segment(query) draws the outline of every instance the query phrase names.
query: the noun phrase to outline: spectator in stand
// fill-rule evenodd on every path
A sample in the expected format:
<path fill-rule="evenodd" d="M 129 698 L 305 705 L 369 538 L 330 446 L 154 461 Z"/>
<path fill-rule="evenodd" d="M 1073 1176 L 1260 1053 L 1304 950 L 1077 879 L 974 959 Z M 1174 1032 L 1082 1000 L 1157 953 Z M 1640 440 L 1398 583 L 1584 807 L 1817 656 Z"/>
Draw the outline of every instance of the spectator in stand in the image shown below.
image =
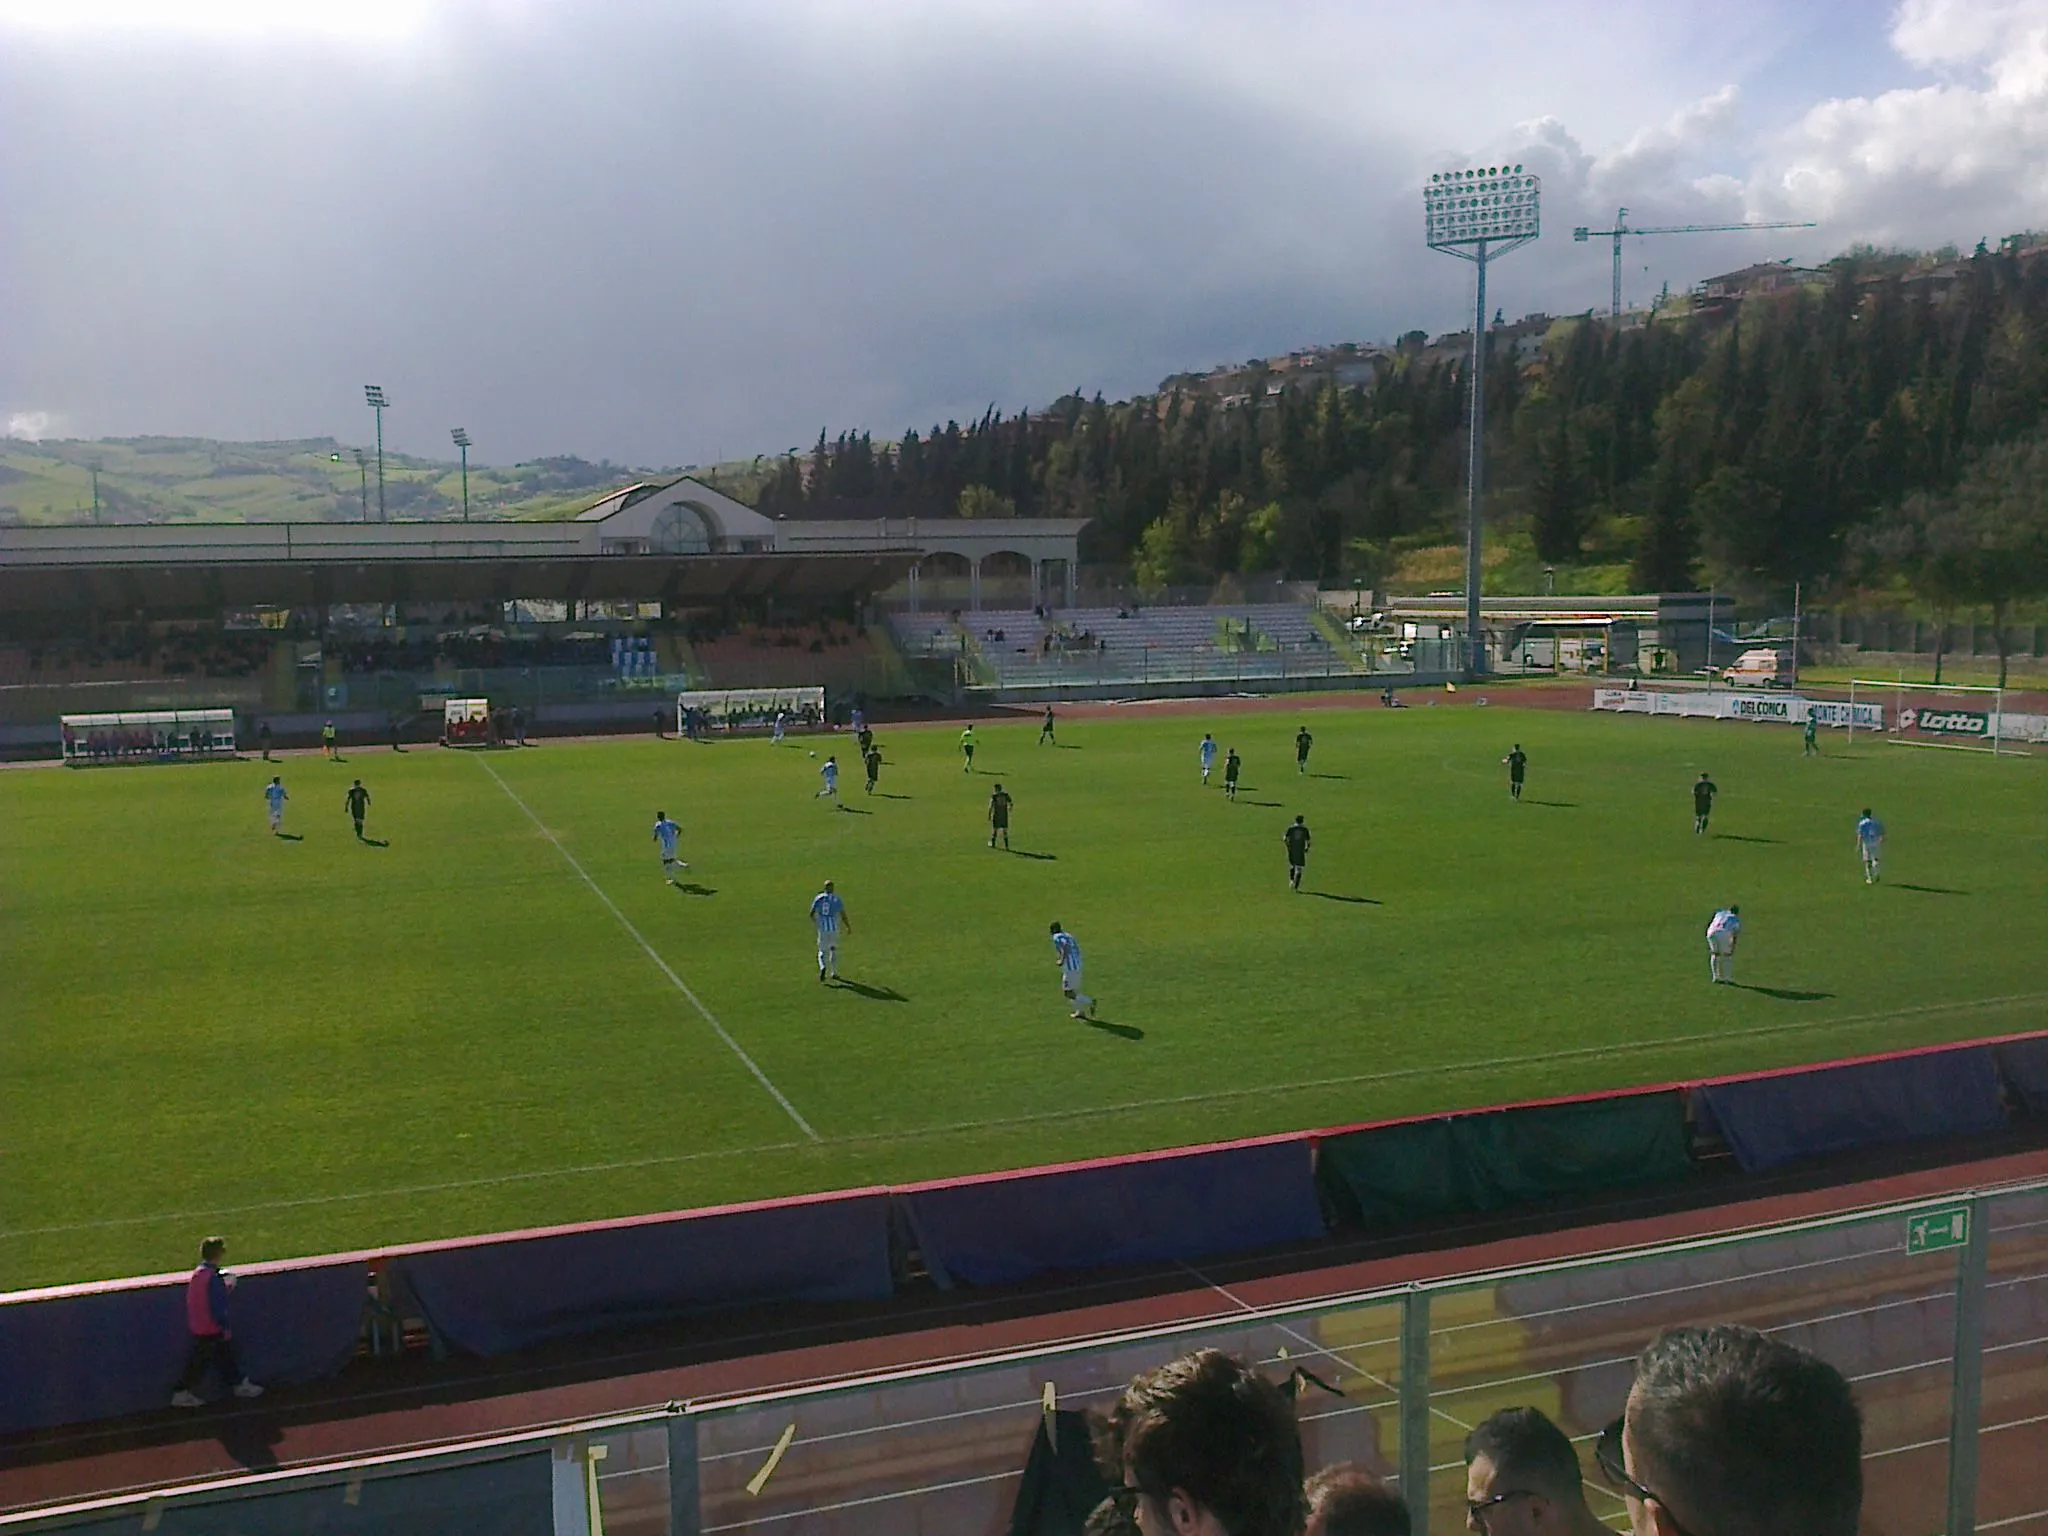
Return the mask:
<path fill-rule="evenodd" d="M 1134 1379 L 1125 1389 L 1110 1419 L 1107 1441 L 1109 1476 L 1122 1486 L 1117 1496 L 1145 1536 L 1298 1536 L 1304 1521 L 1303 1459 L 1293 1407 L 1281 1390 L 1229 1355 L 1208 1348 L 1191 1353 Z"/>
<path fill-rule="evenodd" d="M 226 1249 L 225 1239 L 215 1235 L 203 1240 L 199 1264 L 187 1281 L 185 1310 L 190 1343 L 185 1367 L 171 1400 L 174 1407 L 191 1408 L 203 1405 L 196 1391 L 211 1367 L 217 1366 L 222 1380 L 230 1385 L 235 1396 L 245 1398 L 259 1397 L 264 1389 L 249 1379 L 240 1366 L 233 1346 L 228 1304 L 236 1279 L 221 1268 Z"/>
<path fill-rule="evenodd" d="M 1406 1506 L 1384 1480 L 1353 1464 L 1338 1464 L 1315 1473 L 1306 1483 L 1307 1519 L 1304 1536 L 1410 1536 L 1411 1520 Z"/>
<path fill-rule="evenodd" d="M 1497 1411 L 1472 1430 L 1465 1440 L 1467 1528 L 1483 1536 L 1608 1536 L 1607 1529 L 1594 1515 L 1585 1500 L 1582 1469 L 1570 1439 L 1547 1417 L 1535 1408 L 1515 1407 Z"/>
<path fill-rule="evenodd" d="M 1846 1378 L 1819 1357 L 1744 1326 L 1718 1325 L 1665 1330 L 1643 1351 L 1623 1415 L 1608 1425 L 1596 1447 L 1596 1463 L 1625 1499 L 1635 1536 L 1855 1536 L 1859 1526 L 1863 1487 L 1861 1417 Z"/>

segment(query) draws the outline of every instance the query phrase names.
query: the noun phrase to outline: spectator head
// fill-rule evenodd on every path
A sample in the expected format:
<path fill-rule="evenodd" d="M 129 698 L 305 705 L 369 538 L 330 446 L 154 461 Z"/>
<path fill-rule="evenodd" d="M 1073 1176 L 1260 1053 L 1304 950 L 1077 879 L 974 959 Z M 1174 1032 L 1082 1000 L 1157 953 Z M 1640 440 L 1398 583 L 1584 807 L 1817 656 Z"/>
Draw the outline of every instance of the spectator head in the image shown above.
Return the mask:
<path fill-rule="evenodd" d="M 1233 1358 L 1215 1350 L 1199 1350 L 1135 1378 L 1125 1390 L 1109 1422 L 1113 1479 L 1135 1490 L 1135 1519 L 1144 1536 L 1294 1536 L 1303 1529 L 1303 1460 L 1293 1407 L 1281 1390 Z"/>
<path fill-rule="evenodd" d="M 1340 1464 L 1318 1471 L 1306 1483 L 1307 1515 L 1305 1536 L 1410 1536 L 1411 1520 L 1407 1506 L 1382 1479 L 1353 1464 Z"/>
<path fill-rule="evenodd" d="M 1589 1529 L 1594 1522 L 1585 1504 L 1581 1466 L 1570 1440 L 1547 1416 L 1533 1407 L 1514 1407 L 1495 1412 L 1469 1433 L 1463 1446 L 1467 1471 L 1467 1528 L 1481 1536 L 1558 1536 Z"/>
<path fill-rule="evenodd" d="M 1845 1377 L 1818 1357 L 1746 1327 L 1721 1325 L 1666 1330 L 1642 1352 L 1624 1414 L 1603 1433 L 1597 1454 L 1602 1470 L 1624 1495 L 1636 1536 L 1856 1536 L 1862 1499 L 1861 1417 Z"/>
<path fill-rule="evenodd" d="M 200 1252 L 200 1259 L 203 1264 L 216 1264 L 224 1257 L 227 1245 L 224 1236 L 209 1236 L 202 1241 Z"/>

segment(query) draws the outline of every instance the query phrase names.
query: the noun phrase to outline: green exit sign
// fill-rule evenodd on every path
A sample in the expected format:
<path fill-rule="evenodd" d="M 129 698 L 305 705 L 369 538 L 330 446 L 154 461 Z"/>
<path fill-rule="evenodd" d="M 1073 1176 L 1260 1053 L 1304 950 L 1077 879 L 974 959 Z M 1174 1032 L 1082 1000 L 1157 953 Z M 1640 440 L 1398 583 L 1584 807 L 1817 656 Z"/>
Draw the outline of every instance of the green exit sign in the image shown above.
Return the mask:
<path fill-rule="evenodd" d="M 1907 1225 L 1907 1253 L 1918 1254 L 1963 1246 L 1969 1241 L 1970 1212 L 1968 1207 L 1955 1207 L 1911 1216 Z"/>

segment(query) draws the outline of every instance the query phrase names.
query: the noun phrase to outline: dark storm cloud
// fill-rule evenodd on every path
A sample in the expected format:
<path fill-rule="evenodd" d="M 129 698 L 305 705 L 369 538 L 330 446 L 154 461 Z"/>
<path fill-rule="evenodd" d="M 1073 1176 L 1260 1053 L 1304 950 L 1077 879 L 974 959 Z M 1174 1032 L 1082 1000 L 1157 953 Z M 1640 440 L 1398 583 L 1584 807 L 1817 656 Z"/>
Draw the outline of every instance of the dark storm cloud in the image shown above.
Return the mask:
<path fill-rule="evenodd" d="M 1603 221 L 1617 201 L 1657 218 L 1744 211 L 1744 166 L 1754 133 L 1724 72 L 1742 61 L 1643 40 L 1667 26 L 1656 12 L 1550 6 L 1543 24 L 1573 23 L 1546 59 L 1508 22 L 1490 31 L 1516 67 L 1486 100 L 1456 103 L 1430 73 L 1443 63 L 1426 19 L 1303 5 L 1278 52 L 1261 53 L 1242 13 L 1193 2 L 1157 11 L 589 7 L 439 13 L 420 35 L 390 42 L 178 33 L 7 36 L 0 54 L 0 412 L 50 410 L 81 433 L 364 434 L 361 383 L 386 385 L 393 445 L 445 454 L 448 426 L 467 424 L 487 461 L 565 450 L 650 463 L 779 450 L 851 424 L 889 433 L 949 416 L 1036 405 L 1073 386 L 1123 394 L 1179 370 L 1315 342 L 1463 324 L 1467 270 L 1419 249 L 1419 177 L 1462 154 L 1524 158 L 1547 175 L 1547 239 L 1500 270 L 1495 299 L 1509 311 L 1585 308 L 1606 292 L 1602 253 L 1569 243 L 1570 224 Z M 1768 33 L 1769 6 L 1724 13 L 1716 38 Z M 1485 10 L 1467 3 L 1432 14 L 1453 31 Z M 1635 75 L 1596 88 L 1633 51 Z"/>

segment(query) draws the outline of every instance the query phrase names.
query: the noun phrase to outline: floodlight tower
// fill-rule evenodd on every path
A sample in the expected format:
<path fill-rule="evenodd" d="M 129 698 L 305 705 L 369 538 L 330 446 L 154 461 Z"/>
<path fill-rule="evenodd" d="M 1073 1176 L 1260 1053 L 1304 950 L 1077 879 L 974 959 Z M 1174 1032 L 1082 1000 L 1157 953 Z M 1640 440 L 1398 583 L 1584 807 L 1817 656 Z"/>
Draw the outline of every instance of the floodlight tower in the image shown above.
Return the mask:
<path fill-rule="evenodd" d="M 364 390 L 367 404 L 372 408 L 376 418 L 376 445 L 379 498 L 379 522 L 387 521 L 385 497 L 384 458 L 381 422 L 382 412 L 389 404 L 382 385 L 365 385 Z"/>
<path fill-rule="evenodd" d="M 461 472 L 463 499 L 463 509 L 462 518 L 465 523 L 469 520 L 469 499 L 467 469 L 467 452 L 472 442 L 465 428 L 458 427 L 451 430 L 451 438 L 460 451 L 462 468 Z"/>
<path fill-rule="evenodd" d="M 362 521 L 368 523 L 367 476 L 367 455 L 362 448 L 353 448 L 352 453 L 359 470 L 359 487 L 361 498 Z"/>
<path fill-rule="evenodd" d="M 1481 618 L 1485 403 L 1486 263 L 1534 240 L 1540 234 L 1539 179 L 1518 165 L 1467 169 L 1433 174 L 1424 189 L 1426 236 L 1428 246 L 1473 263 L 1477 274 L 1470 374 L 1470 433 L 1468 453 L 1468 543 L 1466 567 L 1467 675 L 1482 676 L 1488 667 Z"/>

